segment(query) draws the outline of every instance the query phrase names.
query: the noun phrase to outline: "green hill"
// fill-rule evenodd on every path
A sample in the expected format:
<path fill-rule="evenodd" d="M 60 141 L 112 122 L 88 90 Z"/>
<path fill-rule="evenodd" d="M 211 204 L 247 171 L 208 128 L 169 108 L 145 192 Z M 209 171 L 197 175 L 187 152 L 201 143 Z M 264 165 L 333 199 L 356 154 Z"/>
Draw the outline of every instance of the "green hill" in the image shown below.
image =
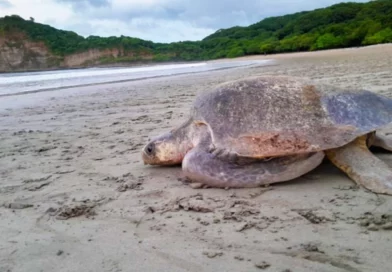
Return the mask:
<path fill-rule="evenodd" d="M 284 16 L 268 18 L 247 27 L 235 27 L 217 32 L 205 38 L 202 42 L 203 46 L 209 51 L 209 55 L 215 57 L 232 57 L 250 54 L 290 52 L 350 47 L 392 42 L 392 0 L 384 0 L 365 3 L 342 3 L 325 8 L 307 12 L 302 12 Z"/>
<path fill-rule="evenodd" d="M 316 50 L 351 47 L 392 42 L 392 0 L 379 0 L 366 3 L 341 3 L 325 8 L 282 16 L 268 18 L 247 27 L 235 27 L 219 30 L 200 41 L 192 41 L 168 43 L 156 43 L 132 37 L 104 37 L 90 36 L 85 38 L 73 32 L 56 29 L 50 26 L 23 19 L 16 15 L 0 18 L 0 37 L 6 38 L 16 32 L 24 33 L 31 41 L 42 41 L 55 56 L 62 57 L 91 49 L 108 49 L 119 48 L 123 54 L 115 57 L 103 58 L 102 63 L 138 61 L 143 56 L 151 56 L 150 60 L 156 61 L 205 60 L 229 57 L 229 58 L 247 55 Z"/>

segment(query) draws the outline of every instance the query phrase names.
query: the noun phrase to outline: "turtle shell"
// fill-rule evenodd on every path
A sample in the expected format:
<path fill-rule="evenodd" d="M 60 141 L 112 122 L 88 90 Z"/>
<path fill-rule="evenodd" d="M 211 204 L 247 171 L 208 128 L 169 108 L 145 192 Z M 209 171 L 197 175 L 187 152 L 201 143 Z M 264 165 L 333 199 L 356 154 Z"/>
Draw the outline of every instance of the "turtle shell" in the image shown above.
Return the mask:
<path fill-rule="evenodd" d="M 330 85 L 319 84 L 307 79 L 282 76 L 264 76 L 243 79 L 222 84 L 210 92 L 205 93 L 197 98 L 193 104 L 191 112 L 194 122 L 207 124 L 211 133 L 212 143 L 217 148 L 234 152 L 241 156 L 257 158 L 280 156 L 318 151 L 343 146 L 361 135 L 366 134 L 392 122 L 392 99 L 369 91 L 338 88 Z"/>

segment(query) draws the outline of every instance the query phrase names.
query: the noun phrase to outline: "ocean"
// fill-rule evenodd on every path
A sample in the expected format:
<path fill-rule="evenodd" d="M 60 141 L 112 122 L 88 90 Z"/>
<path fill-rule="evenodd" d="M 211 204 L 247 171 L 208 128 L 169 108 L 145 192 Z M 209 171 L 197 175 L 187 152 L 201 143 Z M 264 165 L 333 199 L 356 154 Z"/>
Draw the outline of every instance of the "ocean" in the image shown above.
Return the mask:
<path fill-rule="evenodd" d="M 121 82 L 132 81 L 144 79 L 185 74 L 204 72 L 223 69 L 229 69 L 250 66 L 263 66 L 269 64 L 272 60 L 247 60 L 245 61 L 229 61 L 205 62 L 178 64 L 157 65 L 133 67 L 107 68 L 94 68 L 76 69 L 34 72 L 8 73 L 0 74 L 0 109 L 9 106 L 16 105 L 11 101 L 20 100 L 14 96 L 32 96 L 31 99 L 22 99 L 25 101 L 24 105 L 32 105 L 41 92 L 57 92 L 56 96 L 62 94 L 67 94 L 67 91 L 78 87 L 99 84 Z"/>

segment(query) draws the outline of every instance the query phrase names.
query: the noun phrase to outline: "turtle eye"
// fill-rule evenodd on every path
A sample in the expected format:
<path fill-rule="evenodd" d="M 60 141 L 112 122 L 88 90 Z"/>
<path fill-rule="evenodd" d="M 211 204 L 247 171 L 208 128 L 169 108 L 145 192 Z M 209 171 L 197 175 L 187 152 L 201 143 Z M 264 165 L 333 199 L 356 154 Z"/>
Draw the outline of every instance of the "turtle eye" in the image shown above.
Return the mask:
<path fill-rule="evenodd" d="M 149 155 L 152 155 L 155 149 L 154 143 L 153 145 L 152 143 L 150 144 L 145 148 L 145 152 Z"/>

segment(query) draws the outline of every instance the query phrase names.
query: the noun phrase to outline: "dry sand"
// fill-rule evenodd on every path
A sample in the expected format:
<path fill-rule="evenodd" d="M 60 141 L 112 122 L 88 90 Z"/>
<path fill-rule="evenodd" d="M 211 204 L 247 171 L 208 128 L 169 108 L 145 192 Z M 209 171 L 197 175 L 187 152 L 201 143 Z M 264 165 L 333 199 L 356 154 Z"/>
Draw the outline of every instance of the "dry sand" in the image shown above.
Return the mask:
<path fill-rule="evenodd" d="M 390 271 L 392 263 L 392 197 L 378 195 L 356 188 L 355 184 L 327 161 L 312 172 L 295 180 L 266 188 L 244 189 L 193 189 L 183 181 L 180 167 L 161 168 L 144 166 L 140 158 L 140 150 L 148 138 L 164 132 L 181 122 L 195 96 L 221 82 L 250 75 L 274 74 L 302 76 L 342 86 L 364 87 L 392 97 L 392 44 L 364 48 L 259 57 L 255 59 L 273 58 L 278 61 L 271 66 L 220 71 L 82 88 L 68 96 L 53 97 L 49 102 L 34 107 L 10 110 L 0 115 L 0 263 L 0 271 L 189 271 L 193 272 L 210 271 Z M 392 155 L 379 151 L 378 156 L 392 166 Z"/>

